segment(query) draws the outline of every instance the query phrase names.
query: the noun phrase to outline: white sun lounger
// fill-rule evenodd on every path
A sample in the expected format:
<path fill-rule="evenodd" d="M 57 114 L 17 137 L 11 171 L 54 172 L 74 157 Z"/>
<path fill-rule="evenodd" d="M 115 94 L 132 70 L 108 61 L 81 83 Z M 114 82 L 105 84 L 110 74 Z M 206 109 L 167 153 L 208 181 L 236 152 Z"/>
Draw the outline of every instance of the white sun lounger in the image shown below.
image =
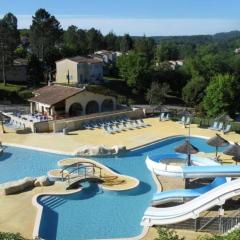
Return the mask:
<path fill-rule="evenodd" d="M 218 123 L 219 122 L 215 121 L 212 126 L 207 129 L 213 130 L 217 130 L 218 126 Z"/>
<path fill-rule="evenodd" d="M 231 128 L 231 124 L 228 124 L 223 130 L 224 135 L 225 134 L 229 132 L 230 132 Z"/>
<path fill-rule="evenodd" d="M 215 130 L 219 131 L 223 130 L 223 122 L 220 122 L 218 128 Z"/>

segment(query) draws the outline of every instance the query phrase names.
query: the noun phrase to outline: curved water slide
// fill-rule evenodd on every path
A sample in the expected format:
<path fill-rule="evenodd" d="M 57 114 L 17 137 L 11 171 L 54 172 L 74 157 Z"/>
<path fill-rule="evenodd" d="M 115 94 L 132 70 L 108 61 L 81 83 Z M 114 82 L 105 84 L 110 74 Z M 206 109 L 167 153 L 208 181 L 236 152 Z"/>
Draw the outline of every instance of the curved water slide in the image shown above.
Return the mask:
<path fill-rule="evenodd" d="M 175 153 L 171 154 L 165 154 L 153 156 L 149 157 L 149 155 L 146 160 L 146 164 L 149 170 L 157 175 L 186 179 L 187 178 L 204 178 L 227 177 L 240 177 L 240 165 L 221 165 L 217 162 L 209 158 L 205 158 L 197 156 L 191 156 L 191 161 L 193 165 L 191 166 L 180 166 L 169 164 L 168 165 L 167 161 L 175 160 L 179 162 L 182 161 L 186 161 L 188 155 Z"/>
<path fill-rule="evenodd" d="M 151 205 L 154 206 L 158 206 L 158 205 L 170 202 L 176 202 L 180 203 L 186 200 L 187 200 L 198 197 L 203 194 L 209 191 L 222 184 L 226 183 L 226 178 L 222 177 L 217 177 L 209 184 L 205 186 L 194 189 L 184 189 L 170 190 L 162 192 L 158 192 L 154 194 L 152 199 L 151 201 Z"/>
<path fill-rule="evenodd" d="M 213 207 L 217 205 L 222 206 L 226 200 L 231 198 L 240 194 L 240 178 L 232 181 L 225 183 L 209 191 L 190 201 L 185 203 L 178 206 L 164 208 L 160 208 L 150 207 L 146 210 L 142 219 L 141 225 L 145 226 L 162 225 L 171 224 L 181 222 L 191 218 L 194 219 L 198 218 L 200 213 Z"/>
<path fill-rule="evenodd" d="M 195 156 L 191 157 L 192 164 L 196 166 L 191 167 L 185 166 L 175 166 L 167 163 L 173 160 L 177 162 L 181 162 L 185 163 L 187 156 L 184 154 L 172 153 L 174 154 L 164 154 L 148 157 L 147 156 L 146 162 L 148 169 L 158 175 L 174 177 L 186 178 L 190 176 L 200 177 L 198 172 L 199 168 L 204 167 L 207 171 L 207 177 L 215 177 L 209 174 L 209 169 L 210 165 L 215 170 L 217 166 L 221 166 L 220 164 L 212 159 Z M 193 189 L 184 189 L 172 190 L 161 192 L 155 193 L 151 202 L 151 205 L 154 206 L 168 202 L 183 202 L 184 200 L 188 200 L 199 196 L 226 182 L 226 177 L 216 177 L 211 183 L 205 186 L 199 188 Z M 205 175 L 202 170 L 201 176 Z"/>

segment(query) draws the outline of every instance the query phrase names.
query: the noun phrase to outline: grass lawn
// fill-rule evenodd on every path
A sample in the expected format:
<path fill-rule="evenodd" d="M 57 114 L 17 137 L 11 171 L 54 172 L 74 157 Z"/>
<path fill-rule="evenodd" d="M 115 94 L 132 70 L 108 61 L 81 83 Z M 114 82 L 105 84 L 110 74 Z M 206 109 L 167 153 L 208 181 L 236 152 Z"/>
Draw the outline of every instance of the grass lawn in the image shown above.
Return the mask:
<path fill-rule="evenodd" d="M 27 88 L 27 86 L 25 85 L 7 84 L 5 85 L 2 83 L 0 83 L 0 90 L 10 91 L 11 92 L 15 92 L 23 90 L 26 90 Z"/>
<path fill-rule="evenodd" d="M 8 84 L 8 82 L 5 86 L 3 83 L 0 83 L 0 101 L 9 101 L 12 103 L 24 103 L 26 102 L 28 98 L 32 97 L 32 90 L 34 90 L 30 88 L 26 85 L 14 84 Z"/>
<path fill-rule="evenodd" d="M 105 82 L 101 85 L 89 85 L 87 86 L 87 90 L 97 93 L 106 95 L 110 95 L 116 97 L 119 104 L 129 104 L 144 103 L 145 101 L 145 96 L 139 96 L 135 94 L 133 94 L 131 88 L 129 88 L 124 80 L 119 78 L 111 77 L 104 77 Z"/>

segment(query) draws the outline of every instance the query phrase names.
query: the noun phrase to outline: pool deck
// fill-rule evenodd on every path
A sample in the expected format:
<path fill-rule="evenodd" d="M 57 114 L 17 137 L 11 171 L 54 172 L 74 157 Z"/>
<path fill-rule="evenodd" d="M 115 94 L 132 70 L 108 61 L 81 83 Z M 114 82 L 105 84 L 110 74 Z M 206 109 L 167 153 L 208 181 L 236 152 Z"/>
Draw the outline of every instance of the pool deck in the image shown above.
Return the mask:
<path fill-rule="evenodd" d="M 156 117 L 143 120 L 150 125 L 149 127 L 127 131 L 111 135 L 106 133 L 99 129 L 95 130 L 84 130 L 72 132 L 68 135 L 64 135 L 60 133 L 22 134 L 17 134 L 8 130 L 6 134 L 0 133 L 0 141 L 4 144 L 8 144 L 20 146 L 26 146 L 30 148 L 39 149 L 69 154 L 73 154 L 80 146 L 92 144 L 93 145 L 98 145 L 103 144 L 109 147 L 116 145 L 124 145 L 129 149 L 144 145 L 148 143 L 172 136 L 181 135 L 188 135 L 188 129 L 181 125 L 172 121 L 160 122 Z M 33 230 L 37 210 L 32 204 L 32 199 L 34 195 L 49 192 L 60 192 L 64 191 L 64 186 L 61 184 L 56 184 L 49 187 L 38 187 L 20 194 L 6 196 L 0 197 L 0 231 L 13 232 L 20 232 L 25 238 L 31 238 Z M 191 125 L 191 135 L 196 136 L 210 137 L 214 136 L 216 132 L 211 130 L 199 128 L 195 125 Z M 232 142 L 236 141 L 240 143 L 240 135 L 231 132 L 223 136 L 224 138 Z M 157 235 L 155 229 L 151 228 L 147 236 L 146 235 L 143 239 L 153 240 Z M 196 235 L 192 232 L 185 231 L 182 235 L 186 235 L 186 240 L 191 240 L 196 239 Z M 232 162 L 231 157 L 230 156 L 222 155 L 222 160 L 228 162 Z M 168 182 L 170 189 L 171 185 L 176 188 L 175 182 Z"/>
<path fill-rule="evenodd" d="M 4 134 L 0 133 L 0 140 L 4 143 L 16 145 L 20 145 L 43 150 L 44 149 L 60 153 L 73 154 L 80 146 L 87 145 L 98 145 L 103 144 L 110 148 L 114 145 L 125 145 L 128 149 L 136 147 L 171 136 L 180 135 L 188 135 L 188 128 L 184 128 L 184 126 L 175 122 L 170 121 L 160 122 L 158 118 L 151 118 L 143 120 L 147 123 L 151 125 L 151 126 L 139 129 L 125 131 L 120 133 L 112 134 L 108 134 L 101 129 L 91 130 L 83 130 L 71 132 L 67 135 L 63 135 L 62 133 L 46 133 L 24 134 L 17 134 L 12 131 L 7 129 L 7 133 Z M 195 135 L 207 137 L 212 137 L 217 132 L 207 129 L 199 128 L 193 124 L 191 126 L 191 135 Z M 223 136 L 230 141 L 240 141 L 240 135 L 231 132 Z"/>

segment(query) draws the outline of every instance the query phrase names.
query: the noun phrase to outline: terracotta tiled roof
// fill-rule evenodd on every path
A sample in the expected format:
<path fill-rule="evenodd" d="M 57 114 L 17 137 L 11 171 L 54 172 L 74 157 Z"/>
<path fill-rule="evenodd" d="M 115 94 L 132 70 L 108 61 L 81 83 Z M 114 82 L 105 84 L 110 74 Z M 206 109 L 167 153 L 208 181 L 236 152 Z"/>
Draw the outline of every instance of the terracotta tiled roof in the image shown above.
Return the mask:
<path fill-rule="evenodd" d="M 81 92 L 85 90 L 86 89 L 72 87 L 57 85 L 53 85 L 49 86 L 46 86 L 36 90 L 36 91 L 32 92 L 35 94 L 35 97 L 29 99 L 29 101 L 34 102 L 38 102 L 44 104 L 46 104 L 51 106 L 68 98 Z"/>

